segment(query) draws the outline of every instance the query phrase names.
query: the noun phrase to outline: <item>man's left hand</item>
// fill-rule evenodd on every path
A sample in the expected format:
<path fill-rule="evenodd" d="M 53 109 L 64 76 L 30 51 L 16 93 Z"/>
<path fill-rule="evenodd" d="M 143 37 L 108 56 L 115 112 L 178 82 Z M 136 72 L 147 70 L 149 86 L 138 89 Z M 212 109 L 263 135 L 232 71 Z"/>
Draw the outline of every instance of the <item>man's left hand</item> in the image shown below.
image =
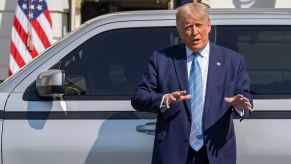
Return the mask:
<path fill-rule="evenodd" d="M 225 102 L 229 103 L 236 109 L 242 111 L 246 109 L 250 111 L 251 112 L 253 112 L 253 109 L 251 104 L 248 98 L 247 98 L 240 94 L 236 95 L 232 97 L 225 97 L 224 100 Z"/>

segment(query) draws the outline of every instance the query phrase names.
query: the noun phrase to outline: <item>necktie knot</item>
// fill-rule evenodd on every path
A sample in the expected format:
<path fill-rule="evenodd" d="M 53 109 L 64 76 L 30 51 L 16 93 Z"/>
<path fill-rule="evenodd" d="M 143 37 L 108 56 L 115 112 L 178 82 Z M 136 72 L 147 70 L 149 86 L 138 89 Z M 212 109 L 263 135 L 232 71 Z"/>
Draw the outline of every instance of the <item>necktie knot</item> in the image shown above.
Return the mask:
<path fill-rule="evenodd" d="M 197 57 L 201 54 L 198 52 L 194 52 L 191 54 L 195 57 Z"/>
<path fill-rule="evenodd" d="M 200 54 L 199 52 L 193 52 L 192 54 L 193 56 L 192 65 L 194 61 L 195 63 L 195 61 L 198 62 L 197 60 Z M 196 62 L 196 64 L 197 64 L 197 63 Z"/>

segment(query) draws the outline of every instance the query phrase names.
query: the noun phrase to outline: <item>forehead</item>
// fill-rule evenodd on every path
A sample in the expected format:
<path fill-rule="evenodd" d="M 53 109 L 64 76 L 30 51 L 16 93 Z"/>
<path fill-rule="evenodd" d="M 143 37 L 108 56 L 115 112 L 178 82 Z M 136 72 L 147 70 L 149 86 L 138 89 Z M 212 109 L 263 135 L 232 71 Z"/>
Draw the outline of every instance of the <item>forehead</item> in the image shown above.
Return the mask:
<path fill-rule="evenodd" d="M 183 23 L 196 22 L 201 21 L 199 22 L 204 21 L 205 21 L 204 17 L 202 16 L 186 16 L 188 17 L 183 17 L 182 20 Z"/>
<path fill-rule="evenodd" d="M 207 18 L 206 20 L 205 16 L 201 15 L 195 15 L 194 14 L 190 15 L 184 16 L 180 19 L 179 24 L 188 24 L 199 23 L 197 22 L 202 23 L 207 23 Z"/>

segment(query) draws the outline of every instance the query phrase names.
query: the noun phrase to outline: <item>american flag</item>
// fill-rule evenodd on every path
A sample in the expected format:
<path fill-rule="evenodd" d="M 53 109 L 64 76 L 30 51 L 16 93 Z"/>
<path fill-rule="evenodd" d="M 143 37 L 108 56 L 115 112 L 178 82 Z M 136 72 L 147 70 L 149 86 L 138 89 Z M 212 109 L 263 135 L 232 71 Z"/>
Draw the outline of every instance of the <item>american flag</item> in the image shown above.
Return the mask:
<path fill-rule="evenodd" d="M 52 44 L 52 23 L 47 5 L 45 0 L 19 0 L 15 11 L 15 15 L 12 30 L 11 47 L 9 69 L 9 76 L 15 73 L 27 63 L 31 61 L 35 57 L 42 52 Z"/>

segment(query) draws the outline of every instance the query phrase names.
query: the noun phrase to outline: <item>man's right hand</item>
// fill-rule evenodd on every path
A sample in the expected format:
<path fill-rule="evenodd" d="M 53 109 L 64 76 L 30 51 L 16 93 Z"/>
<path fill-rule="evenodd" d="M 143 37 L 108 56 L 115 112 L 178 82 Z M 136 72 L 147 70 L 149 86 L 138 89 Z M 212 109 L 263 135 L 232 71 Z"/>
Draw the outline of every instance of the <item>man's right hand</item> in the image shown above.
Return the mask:
<path fill-rule="evenodd" d="M 191 99 L 192 96 L 190 94 L 186 95 L 186 91 L 176 91 L 165 95 L 163 102 L 163 106 L 164 104 L 168 110 L 169 109 L 171 104 L 174 103 L 181 102 L 179 101 L 187 100 Z"/>

